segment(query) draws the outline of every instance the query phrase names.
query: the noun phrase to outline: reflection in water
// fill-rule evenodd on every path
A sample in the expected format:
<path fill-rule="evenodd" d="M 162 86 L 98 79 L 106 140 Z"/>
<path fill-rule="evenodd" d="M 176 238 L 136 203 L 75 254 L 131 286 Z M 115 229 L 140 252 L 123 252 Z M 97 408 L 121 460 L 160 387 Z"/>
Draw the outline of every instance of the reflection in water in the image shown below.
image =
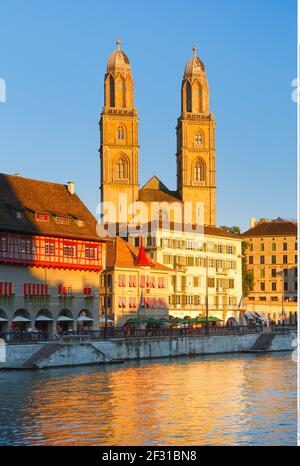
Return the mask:
<path fill-rule="evenodd" d="M 281 444 L 296 445 L 296 366 L 289 353 L 262 356 L 244 355 L 211 356 L 135 363 L 113 366 L 55 369 L 44 371 L 0 372 L 0 444 L 21 445 L 208 445 L 249 445 L 253 444 L 272 445 Z"/>

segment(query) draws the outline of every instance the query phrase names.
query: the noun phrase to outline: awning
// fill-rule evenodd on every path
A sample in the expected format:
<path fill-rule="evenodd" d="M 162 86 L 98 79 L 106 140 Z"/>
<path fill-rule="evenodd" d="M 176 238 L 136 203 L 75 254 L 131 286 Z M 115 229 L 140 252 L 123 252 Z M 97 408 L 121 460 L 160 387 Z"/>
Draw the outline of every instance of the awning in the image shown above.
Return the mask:
<path fill-rule="evenodd" d="M 17 317 L 13 318 L 13 322 L 31 322 L 31 320 L 22 316 L 15 316 Z"/>
<path fill-rule="evenodd" d="M 0 318 L 0 322 L 8 322 L 8 319 L 1 317 Z"/>
<path fill-rule="evenodd" d="M 256 317 L 252 315 L 252 313 L 248 311 L 245 311 L 244 316 L 245 314 L 245 317 L 249 320 L 256 319 Z"/>
<path fill-rule="evenodd" d="M 266 320 L 265 316 L 263 314 L 256 311 L 255 313 L 257 316 L 257 318 L 263 321 Z"/>
<path fill-rule="evenodd" d="M 81 316 L 76 320 L 79 321 L 93 321 L 95 320 L 91 318 L 86 316 Z"/>
<path fill-rule="evenodd" d="M 62 315 L 63 316 L 59 316 L 57 319 L 57 321 L 74 321 L 74 319 L 72 318 L 70 318 L 66 316 Z"/>
<path fill-rule="evenodd" d="M 36 322 L 41 321 L 46 321 L 44 322 L 48 321 L 51 322 L 49 321 L 53 321 L 53 319 L 47 316 L 42 315 L 38 316 L 35 320 Z"/>
<path fill-rule="evenodd" d="M 107 318 L 106 320 L 105 317 L 100 317 L 99 320 L 100 323 L 105 323 L 105 321 L 108 323 L 113 323 L 114 321 Z"/>

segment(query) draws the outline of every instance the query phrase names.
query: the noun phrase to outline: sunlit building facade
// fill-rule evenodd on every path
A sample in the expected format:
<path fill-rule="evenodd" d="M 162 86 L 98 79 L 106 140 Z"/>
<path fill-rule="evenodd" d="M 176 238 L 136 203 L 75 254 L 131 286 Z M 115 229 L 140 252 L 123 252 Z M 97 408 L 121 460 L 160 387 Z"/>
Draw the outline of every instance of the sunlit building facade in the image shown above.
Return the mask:
<path fill-rule="evenodd" d="M 43 330 L 51 336 L 55 333 L 58 327 L 62 330 L 76 330 L 85 326 L 94 329 L 98 328 L 99 316 L 99 277 L 104 265 L 104 244 L 96 234 L 96 220 L 75 193 L 74 183 L 62 184 L 52 183 L 15 176 L 0 174 L 0 333 L 14 329 L 29 330 Z"/>

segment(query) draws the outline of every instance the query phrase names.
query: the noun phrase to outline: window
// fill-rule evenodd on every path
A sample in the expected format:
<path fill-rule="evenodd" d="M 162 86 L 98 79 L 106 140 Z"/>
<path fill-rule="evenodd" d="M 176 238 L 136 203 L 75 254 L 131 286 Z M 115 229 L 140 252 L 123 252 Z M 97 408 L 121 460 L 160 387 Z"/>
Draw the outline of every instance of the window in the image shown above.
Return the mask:
<path fill-rule="evenodd" d="M 126 179 L 127 177 L 127 164 L 124 158 L 120 158 L 117 164 L 117 175 L 118 179 Z"/>
<path fill-rule="evenodd" d="M 284 282 L 284 291 L 288 291 L 288 282 Z"/>
<path fill-rule="evenodd" d="M 249 256 L 249 264 L 253 264 L 253 256 Z"/>
<path fill-rule="evenodd" d="M 254 249 L 253 243 L 250 243 L 249 249 L 252 253 Z"/>
<path fill-rule="evenodd" d="M 265 269 L 260 269 L 260 278 L 265 278 Z"/>
<path fill-rule="evenodd" d="M 3 296 L 11 296 L 14 294 L 13 291 L 13 283 L 11 282 L 0 282 L 0 297 Z"/>
<path fill-rule="evenodd" d="M 299 262 L 298 261 L 298 256 L 296 255 L 295 254 L 294 259 L 295 263 Z"/>
<path fill-rule="evenodd" d="M 76 258 L 77 254 L 77 252 L 76 245 L 71 244 L 67 243 L 64 243 L 63 246 L 63 256 L 69 258 Z"/>
<path fill-rule="evenodd" d="M 186 111 L 188 112 L 192 112 L 192 91 L 190 82 L 187 82 L 186 91 Z"/>
<path fill-rule="evenodd" d="M 85 248 L 85 258 L 88 259 L 93 260 L 97 259 L 98 254 L 98 250 L 97 246 L 90 246 Z"/>
<path fill-rule="evenodd" d="M 118 125 L 117 134 L 117 139 L 120 140 L 124 140 L 125 138 L 125 134 L 124 127 L 120 125 L 119 127 Z"/>
<path fill-rule="evenodd" d="M 118 275 L 118 286 L 121 287 L 126 287 L 126 275 L 121 274 L 123 275 Z"/>
<path fill-rule="evenodd" d="M 261 301 L 266 301 L 266 297 L 264 296 L 263 296 L 258 299 Z"/>
<path fill-rule="evenodd" d="M 68 225 L 70 221 L 71 220 L 67 217 L 57 216 L 55 218 L 55 222 L 58 224 Z"/>
<path fill-rule="evenodd" d="M 115 82 L 114 78 L 110 75 L 110 107 L 115 107 Z"/>
<path fill-rule="evenodd" d="M 215 286 L 215 279 L 213 278 L 209 278 L 207 279 L 208 283 L 208 287 L 210 288 L 214 288 Z"/>
<path fill-rule="evenodd" d="M 261 282 L 260 285 L 260 291 L 265 291 L 265 282 Z"/>
<path fill-rule="evenodd" d="M 260 251 L 263 252 L 265 250 L 264 245 L 264 243 L 260 243 Z"/>
<path fill-rule="evenodd" d="M 271 275 L 274 279 L 275 278 L 277 274 L 276 269 L 273 268 L 271 271 Z"/>
<path fill-rule="evenodd" d="M 54 242 L 52 242 L 46 241 L 45 244 L 45 255 L 49 255 L 53 256 L 55 253 L 55 247 Z"/>
<path fill-rule="evenodd" d="M 286 251 L 287 251 L 288 247 L 287 243 L 285 241 L 283 244 L 283 250 Z"/>
<path fill-rule="evenodd" d="M 90 287 L 85 287 L 84 290 L 84 297 L 92 297 L 92 288 Z"/>
<path fill-rule="evenodd" d="M 137 286 L 136 277 L 137 276 L 130 275 L 129 278 L 129 287 L 135 287 Z"/>
<path fill-rule="evenodd" d="M 295 250 L 298 250 L 298 244 L 299 243 L 295 242 Z"/>
<path fill-rule="evenodd" d="M 271 299 L 271 301 L 278 301 L 278 297 L 276 296 L 272 296 Z"/>
<path fill-rule="evenodd" d="M 285 268 L 283 271 L 284 277 L 288 277 L 288 269 Z"/>
<path fill-rule="evenodd" d="M 205 180 L 205 172 L 204 163 L 202 160 L 198 160 L 195 164 L 194 169 L 194 180 L 198 182 L 201 182 Z"/>
<path fill-rule="evenodd" d="M 260 256 L 260 263 L 261 265 L 265 264 L 265 257 L 264 256 Z"/>
<path fill-rule="evenodd" d="M 36 221 L 41 222 L 48 222 L 49 220 L 49 214 L 35 213 L 34 217 Z"/>
<path fill-rule="evenodd" d="M 23 288 L 23 293 L 25 297 L 28 296 L 47 296 L 49 295 L 48 290 L 48 285 L 44 284 L 38 284 L 24 283 Z"/>
<path fill-rule="evenodd" d="M 195 137 L 195 144 L 200 145 L 198 144 L 202 144 L 202 137 L 201 133 L 197 133 Z"/>
<path fill-rule="evenodd" d="M 230 289 L 234 289 L 234 279 L 229 279 L 228 286 Z"/>
<path fill-rule="evenodd" d="M 31 254 L 32 250 L 31 245 L 31 240 L 21 240 L 21 253 L 24 254 Z"/>
<path fill-rule="evenodd" d="M 272 243 L 272 251 L 276 251 L 276 243 Z"/>
<path fill-rule="evenodd" d="M 287 264 L 288 262 L 288 256 L 287 255 L 283 255 L 283 264 Z"/>
<path fill-rule="evenodd" d="M 298 286 L 297 282 L 298 281 L 294 282 L 294 290 L 297 291 L 297 284 Z"/>
<path fill-rule="evenodd" d="M 68 286 L 60 285 L 58 287 L 58 296 L 65 297 L 69 296 L 70 298 L 72 295 L 72 286 Z"/>
<path fill-rule="evenodd" d="M 16 218 L 19 219 L 23 219 L 24 217 L 24 211 L 20 210 L 16 210 L 15 212 L 16 214 Z"/>
<path fill-rule="evenodd" d="M 276 264 L 276 257 L 277 256 L 273 255 L 271 257 L 271 262 L 272 264 Z"/>
<path fill-rule="evenodd" d="M 7 238 L 5 237 L 1 237 L 0 248 L 0 252 L 2 253 L 6 253 L 7 249 Z"/>
<path fill-rule="evenodd" d="M 277 289 L 277 287 L 276 282 L 272 282 L 272 291 L 276 291 Z"/>

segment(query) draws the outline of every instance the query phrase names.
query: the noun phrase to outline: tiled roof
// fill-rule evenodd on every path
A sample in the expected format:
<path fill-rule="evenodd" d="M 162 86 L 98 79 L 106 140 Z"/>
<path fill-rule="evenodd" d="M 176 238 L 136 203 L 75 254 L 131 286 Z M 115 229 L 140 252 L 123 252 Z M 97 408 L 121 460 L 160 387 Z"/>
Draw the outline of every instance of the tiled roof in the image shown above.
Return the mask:
<path fill-rule="evenodd" d="M 170 191 L 155 175 L 139 190 L 139 201 L 146 202 L 176 202 L 180 201 L 180 197 L 176 191 Z"/>
<path fill-rule="evenodd" d="M 55 235 L 95 240 L 101 240 L 96 232 L 96 227 L 97 221 L 77 195 L 69 193 L 67 185 L 36 180 L 12 175 L 0 174 L 0 230 L 31 234 L 50 235 Z M 35 213 L 45 214 L 49 214 L 49 220 L 45 222 L 40 222 L 35 219 Z M 67 224 L 57 223 L 57 216 L 67 218 Z M 23 218 L 20 219 L 16 218 L 16 210 L 23 211 Z M 84 226 L 80 226 L 76 223 L 79 219 L 84 221 Z"/>
<path fill-rule="evenodd" d="M 107 257 L 106 261 L 108 270 L 110 268 L 140 268 L 135 263 L 139 253 L 139 249 L 131 245 L 122 238 L 116 237 L 107 242 Z M 150 268 L 153 270 L 171 271 L 171 269 L 163 265 L 158 263 L 151 260 L 151 264 L 154 265 Z"/>
<path fill-rule="evenodd" d="M 239 235 L 228 232 L 222 229 L 215 226 L 209 226 L 205 225 L 202 231 L 204 235 L 218 236 L 223 237 L 238 239 L 243 239 Z M 195 225 L 186 225 L 186 229 L 184 224 L 177 224 L 173 222 L 170 222 L 169 230 L 174 231 L 186 231 L 192 233 L 194 232 L 196 228 Z M 162 221 L 150 223 L 150 222 L 140 229 L 146 236 L 146 232 L 150 232 L 152 225 L 154 229 L 167 229 L 167 227 L 164 227 L 164 222 Z"/>
<path fill-rule="evenodd" d="M 245 237 L 258 236 L 297 236 L 297 223 L 290 221 L 272 221 L 268 222 L 259 222 L 254 227 L 241 234 Z"/>

